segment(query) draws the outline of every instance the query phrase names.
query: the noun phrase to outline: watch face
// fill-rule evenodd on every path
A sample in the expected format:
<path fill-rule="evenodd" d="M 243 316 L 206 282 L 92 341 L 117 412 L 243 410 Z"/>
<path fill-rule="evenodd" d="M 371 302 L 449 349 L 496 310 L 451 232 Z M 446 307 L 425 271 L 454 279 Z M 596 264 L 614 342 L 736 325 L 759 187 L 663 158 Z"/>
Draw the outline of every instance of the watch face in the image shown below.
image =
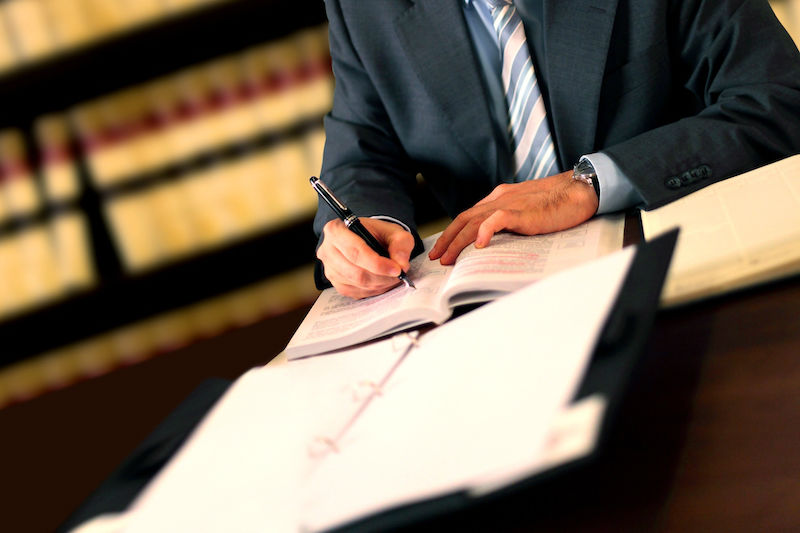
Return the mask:
<path fill-rule="evenodd" d="M 596 172 L 592 164 L 587 159 L 583 159 L 574 165 L 573 175 L 573 179 L 582 181 L 594 188 L 595 192 L 599 199 L 600 193 Z"/>
<path fill-rule="evenodd" d="M 581 175 L 587 175 L 596 176 L 596 171 L 592 165 L 587 159 L 583 159 L 577 163 L 574 168 L 574 173 Z"/>

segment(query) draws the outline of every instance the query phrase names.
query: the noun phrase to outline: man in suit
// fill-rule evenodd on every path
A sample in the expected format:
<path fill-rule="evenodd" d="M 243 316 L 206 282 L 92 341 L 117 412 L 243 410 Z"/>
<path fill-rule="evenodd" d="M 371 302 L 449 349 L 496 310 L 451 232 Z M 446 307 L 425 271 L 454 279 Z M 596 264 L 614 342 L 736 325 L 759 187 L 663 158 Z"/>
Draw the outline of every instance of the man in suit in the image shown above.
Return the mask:
<path fill-rule="evenodd" d="M 493 233 L 504 230 L 533 235 L 573 227 L 594 215 L 640 205 L 649 210 L 713 183 L 800 151 L 800 54 L 764 0 L 520 0 L 401 0 L 388 1 L 326 0 L 336 89 L 333 108 L 325 121 L 327 137 L 321 177 L 389 250 L 391 259 L 378 256 L 321 205 L 314 224 L 320 236 L 318 282 L 327 280 L 343 294 L 357 298 L 378 294 L 397 284 L 397 273 L 406 267 L 415 244 L 414 207 L 410 193 L 420 172 L 438 200 L 453 220 L 429 255 L 449 265 L 466 245 L 487 246 Z M 531 149 L 522 133 L 537 116 L 528 138 L 546 139 Z M 525 61 L 533 67 L 528 71 L 517 69 Z M 530 92 L 521 105 L 521 87 Z M 514 123 L 529 112 L 528 122 Z"/>

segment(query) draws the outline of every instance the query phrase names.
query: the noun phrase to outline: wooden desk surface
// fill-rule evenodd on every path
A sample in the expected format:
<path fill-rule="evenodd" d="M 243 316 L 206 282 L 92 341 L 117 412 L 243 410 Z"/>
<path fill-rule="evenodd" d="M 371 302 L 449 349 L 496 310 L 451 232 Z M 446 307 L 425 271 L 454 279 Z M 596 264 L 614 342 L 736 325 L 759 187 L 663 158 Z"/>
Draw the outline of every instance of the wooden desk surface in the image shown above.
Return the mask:
<path fill-rule="evenodd" d="M 547 491 L 525 491 L 435 523 L 430 528 L 529 531 L 800 531 L 800 276 L 764 287 L 659 313 L 645 353 L 644 366 L 634 385 L 612 449 L 587 480 L 570 478 L 548 487 Z M 3 481 L 3 531 L 50 531 L 59 525 L 173 407 L 205 376 L 234 376 L 255 364 L 263 364 L 268 351 L 277 353 L 304 315 L 302 310 L 281 317 L 25 403 L 0 410 L 0 469 Z"/>
<path fill-rule="evenodd" d="M 645 395 L 630 423 L 640 422 L 641 435 L 630 439 L 630 447 L 652 447 L 652 453 L 644 450 L 634 467 L 653 468 L 663 459 L 675 454 L 662 494 L 645 502 L 654 511 L 651 517 L 660 528 L 671 531 L 800 531 L 800 279 L 795 279 L 713 301 L 660 313 L 647 349 L 652 368 L 644 379 L 655 386 Z M 647 406 L 655 407 L 651 415 Z"/>

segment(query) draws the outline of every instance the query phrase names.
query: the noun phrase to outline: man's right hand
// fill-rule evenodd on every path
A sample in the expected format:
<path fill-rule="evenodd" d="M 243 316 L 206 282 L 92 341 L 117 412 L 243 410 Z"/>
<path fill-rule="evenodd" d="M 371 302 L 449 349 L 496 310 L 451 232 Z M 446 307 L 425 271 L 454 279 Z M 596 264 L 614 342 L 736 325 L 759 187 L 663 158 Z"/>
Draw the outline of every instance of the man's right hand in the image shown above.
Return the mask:
<path fill-rule="evenodd" d="M 410 255 L 414 247 L 414 236 L 398 224 L 377 219 L 360 218 L 361 222 L 377 240 L 383 244 L 389 252 L 391 258 L 384 258 L 375 252 L 359 237 L 347 228 L 342 221 L 337 219 L 329 221 L 323 228 L 323 240 L 317 251 L 317 258 L 323 263 L 325 276 L 342 295 L 354 298 L 363 298 L 383 293 L 400 283 L 399 274 L 409 268 Z"/>

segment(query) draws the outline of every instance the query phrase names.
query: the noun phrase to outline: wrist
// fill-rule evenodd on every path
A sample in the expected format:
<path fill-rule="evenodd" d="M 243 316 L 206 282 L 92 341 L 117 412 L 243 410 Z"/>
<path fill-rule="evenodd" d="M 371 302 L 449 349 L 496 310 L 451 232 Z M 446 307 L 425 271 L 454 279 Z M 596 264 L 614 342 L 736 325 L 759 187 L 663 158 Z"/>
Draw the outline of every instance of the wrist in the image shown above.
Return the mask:
<path fill-rule="evenodd" d="M 391 222 L 400 226 L 408 232 L 413 233 L 411 229 L 408 225 L 401 221 L 393 217 L 384 215 L 374 215 L 368 218 L 385 221 Z"/>
<path fill-rule="evenodd" d="M 587 206 L 592 208 L 592 214 L 596 213 L 599 207 L 600 189 L 597 174 L 591 162 L 584 157 L 575 164 L 571 176 L 571 181 L 582 189 L 586 194 L 583 195 Z"/>

